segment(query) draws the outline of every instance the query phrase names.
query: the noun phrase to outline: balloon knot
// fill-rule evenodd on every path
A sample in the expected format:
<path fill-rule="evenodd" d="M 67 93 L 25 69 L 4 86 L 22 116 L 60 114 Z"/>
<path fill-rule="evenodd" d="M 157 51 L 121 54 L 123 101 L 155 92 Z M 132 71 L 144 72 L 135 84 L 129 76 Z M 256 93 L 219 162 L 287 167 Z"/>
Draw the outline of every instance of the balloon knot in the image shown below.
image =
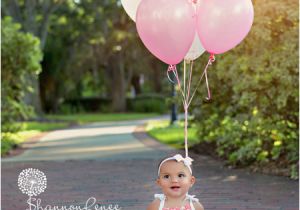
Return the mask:
<path fill-rule="evenodd" d="M 176 69 L 176 65 L 169 65 L 168 70 L 167 69 L 168 73 L 170 71 L 174 71 Z"/>
<path fill-rule="evenodd" d="M 215 57 L 213 53 L 211 53 L 209 57 L 209 64 L 211 64 L 215 61 Z"/>

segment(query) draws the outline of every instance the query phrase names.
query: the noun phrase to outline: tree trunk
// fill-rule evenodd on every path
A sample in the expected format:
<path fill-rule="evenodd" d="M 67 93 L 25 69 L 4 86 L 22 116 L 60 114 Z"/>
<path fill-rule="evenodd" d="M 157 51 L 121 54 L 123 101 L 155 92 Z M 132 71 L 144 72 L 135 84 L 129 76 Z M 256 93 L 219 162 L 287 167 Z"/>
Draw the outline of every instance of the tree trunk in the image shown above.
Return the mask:
<path fill-rule="evenodd" d="M 35 111 L 36 114 L 41 117 L 43 114 L 42 108 L 41 105 L 40 93 L 38 77 L 37 75 L 27 75 L 27 78 L 28 84 L 31 84 L 33 90 L 34 91 L 30 92 L 27 91 L 24 96 L 24 102 L 29 105 L 33 107 Z"/>
<path fill-rule="evenodd" d="M 162 72 L 165 72 L 162 70 L 162 66 L 159 62 L 155 61 L 153 61 L 152 60 L 151 65 L 153 69 L 153 78 L 152 82 L 155 92 L 160 93 L 162 92 L 162 79 L 165 77 L 162 77 Z"/>
<path fill-rule="evenodd" d="M 125 74 L 124 63 L 122 57 L 120 53 L 116 55 L 111 56 L 110 62 L 110 66 L 108 66 L 108 71 L 111 71 L 111 85 L 110 87 L 111 91 L 112 107 L 112 111 L 115 112 L 125 112 L 126 110 L 126 83 Z"/>
<path fill-rule="evenodd" d="M 137 74 L 133 75 L 133 76 L 131 80 L 131 84 L 134 88 L 135 93 L 136 95 L 141 94 L 142 90 L 141 89 L 140 79 L 140 75 Z"/>

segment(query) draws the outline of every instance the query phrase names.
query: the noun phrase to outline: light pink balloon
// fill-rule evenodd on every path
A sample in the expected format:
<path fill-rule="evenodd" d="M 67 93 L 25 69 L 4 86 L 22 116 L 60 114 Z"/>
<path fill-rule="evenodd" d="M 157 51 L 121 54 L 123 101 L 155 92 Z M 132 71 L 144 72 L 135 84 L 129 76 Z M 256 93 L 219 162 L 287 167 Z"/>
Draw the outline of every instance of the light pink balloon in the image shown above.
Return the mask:
<path fill-rule="evenodd" d="M 205 49 L 209 52 L 215 54 L 220 54 L 225 52 L 233 48 L 241 42 L 246 36 L 250 30 L 253 22 L 254 15 L 253 6 L 251 0 L 202 0 L 197 12 L 197 31 L 201 42 Z"/>
<path fill-rule="evenodd" d="M 174 65 L 179 63 L 187 53 L 192 44 L 196 31 L 196 15 L 192 3 L 186 0 L 142 0 L 138 7 L 136 19 L 136 24 L 138 33 L 142 41 L 149 51 L 165 63 Z"/>

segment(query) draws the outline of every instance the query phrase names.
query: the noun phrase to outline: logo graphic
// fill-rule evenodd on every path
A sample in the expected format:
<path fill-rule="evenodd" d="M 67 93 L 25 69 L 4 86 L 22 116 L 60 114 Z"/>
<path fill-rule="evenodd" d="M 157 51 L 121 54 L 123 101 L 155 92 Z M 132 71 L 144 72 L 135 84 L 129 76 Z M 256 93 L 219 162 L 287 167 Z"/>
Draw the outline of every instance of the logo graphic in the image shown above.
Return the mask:
<path fill-rule="evenodd" d="M 26 194 L 31 197 L 32 196 L 36 196 L 43 192 L 46 188 L 47 186 L 47 182 L 46 175 L 41 171 L 37 169 L 29 168 L 28 169 L 24 169 L 19 175 L 18 180 L 18 184 L 19 188 L 22 192 L 22 193 Z"/>
<path fill-rule="evenodd" d="M 56 206 L 46 205 L 44 208 L 42 205 L 42 201 L 40 198 L 34 197 L 44 192 L 47 186 L 47 179 L 45 174 L 41 171 L 37 169 L 29 168 L 23 170 L 18 177 L 18 186 L 22 193 L 26 194 L 30 197 L 27 201 L 28 207 L 26 210 L 57 210 L 55 209 L 68 210 L 79 209 L 86 210 L 121 210 L 118 204 L 114 204 L 102 205 L 98 203 L 96 198 L 92 197 L 88 198 L 84 205 L 84 209 L 82 206 L 73 206 L 75 205 L 67 206 Z"/>

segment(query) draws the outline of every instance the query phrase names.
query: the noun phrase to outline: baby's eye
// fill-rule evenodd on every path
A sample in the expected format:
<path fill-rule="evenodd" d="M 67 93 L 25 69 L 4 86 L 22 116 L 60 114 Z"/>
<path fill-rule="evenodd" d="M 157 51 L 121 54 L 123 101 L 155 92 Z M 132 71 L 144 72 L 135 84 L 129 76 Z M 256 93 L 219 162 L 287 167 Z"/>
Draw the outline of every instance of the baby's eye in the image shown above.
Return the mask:
<path fill-rule="evenodd" d="M 164 175 L 163 178 L 165 179 L 167 179 L 171 176 L 167 175 Z"/>
<path fill-rule="evenodd" d="M 186 177 L 185 176 L 185 174 L 181 173 L 177 176 L 180 178 Z"/>

